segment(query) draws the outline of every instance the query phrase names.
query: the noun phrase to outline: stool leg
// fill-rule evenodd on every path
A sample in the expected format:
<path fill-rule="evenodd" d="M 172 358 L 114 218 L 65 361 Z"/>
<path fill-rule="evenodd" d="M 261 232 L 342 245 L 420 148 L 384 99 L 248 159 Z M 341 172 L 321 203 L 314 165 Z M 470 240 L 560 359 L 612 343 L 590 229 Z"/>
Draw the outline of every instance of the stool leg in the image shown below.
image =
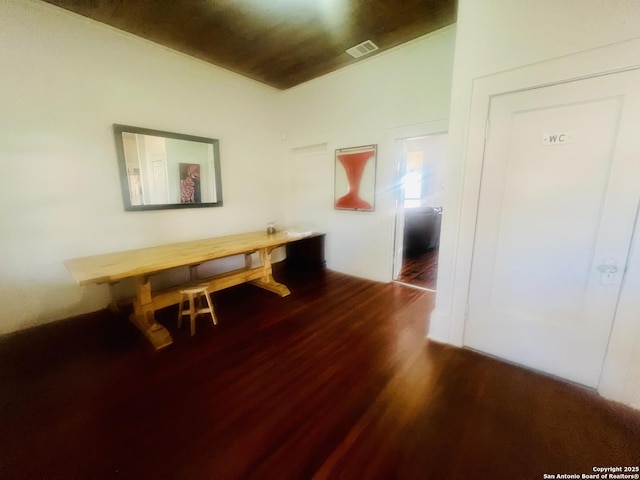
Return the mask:
<path fill-rule="evenodd" d="M 206 293 L 205 291 L 204 296 L 206 299 L 210 312 L 213 324 L 217 326 L 217 320 L 214 311 L 213 305 L 209 295 L 207 291 Z"/>
<path fill-rule="evenodd" d="M 184 297 L 181 297 L 181 299 L 178 305 L 178 319 L 177 323 L 178 329 L 180 329 L 182 325 L 183 310 L 184 302 Z"/>
<path fill-rule="evenodd" d="M 195 326 L 196 312 L 194 294 L 189 294 L 190 317 L 190 319 L 191 336 L 195 336 Z"/>

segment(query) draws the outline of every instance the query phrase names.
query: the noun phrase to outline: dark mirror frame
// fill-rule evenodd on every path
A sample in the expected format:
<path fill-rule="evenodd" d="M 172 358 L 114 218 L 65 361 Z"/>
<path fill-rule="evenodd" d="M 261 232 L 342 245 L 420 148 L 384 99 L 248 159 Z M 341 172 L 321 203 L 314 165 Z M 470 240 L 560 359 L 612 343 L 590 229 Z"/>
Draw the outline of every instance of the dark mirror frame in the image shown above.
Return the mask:
<path fill-rule="evenodd" d="M 124 208 L 127 211 L 137 211 L 171 209 L 214 207 L 218 207 L 223 206 L 220 164 L 219 144 L 219 140 L 215 139 L 137 127 L 118 124 L 114 124 L 113 128 L 119 165 L 121 186 Z M 210 144 L 213 146 L 214 164 L 214 182 L 217 201 L 213 202 L 185 203 L 154 204 L 144 205 L 132 205 L 124 146 L 123 137 L 122 133 L 128 133 L 145 135 Z"/>

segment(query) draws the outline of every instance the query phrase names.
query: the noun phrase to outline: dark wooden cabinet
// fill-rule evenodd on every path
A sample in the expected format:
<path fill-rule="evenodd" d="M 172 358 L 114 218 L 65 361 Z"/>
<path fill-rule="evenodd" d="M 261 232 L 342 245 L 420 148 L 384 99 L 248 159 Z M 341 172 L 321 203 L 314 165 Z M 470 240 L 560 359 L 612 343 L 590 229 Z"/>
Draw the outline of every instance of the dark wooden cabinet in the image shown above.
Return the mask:
<path fill-rule="evenodd" d="M 294 270 L 312 270 L 323 269 L 326 263 L 324 253 L 325 234 L 313 234 L 299 240 L 292 242 L 286 244 L 286 267 Z"/>
<path fill-rule="evenodd" d="M 405 209 L 404 232 L 404 253 L 410 256 L 419 255 L 435 249 L 439 248 L 442 213 L 436 209 L 427 206 L 427 208 Z"/>

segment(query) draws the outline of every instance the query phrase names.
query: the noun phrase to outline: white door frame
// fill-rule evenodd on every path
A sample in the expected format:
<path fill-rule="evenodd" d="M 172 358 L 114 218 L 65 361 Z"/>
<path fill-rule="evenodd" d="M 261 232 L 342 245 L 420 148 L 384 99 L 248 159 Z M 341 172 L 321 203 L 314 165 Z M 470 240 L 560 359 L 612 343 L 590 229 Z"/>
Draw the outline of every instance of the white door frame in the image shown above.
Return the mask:
<path fill-rule="evenodd" d="M 462 196 L 454 211 L 447 212 L 452 219 L 450 228 L 443 231 L 442 241 L 457 246 L 453 254 L 451 278 L 447 285 L 439 284 L 435 311 L 432 315 L 432 329 L 429 334 L 430 338 L 462 347 L 463 342 L 475 230 L 484 151 L 486 123 L 491 96 L 565 83 L 587 78 L 640 68 L 640 38 L 559 58 L 476 79 L 473 84 L 467 135 L 461 169 L 464 173 Z M 434 313 L 437 318 L 434 325 Z"/>

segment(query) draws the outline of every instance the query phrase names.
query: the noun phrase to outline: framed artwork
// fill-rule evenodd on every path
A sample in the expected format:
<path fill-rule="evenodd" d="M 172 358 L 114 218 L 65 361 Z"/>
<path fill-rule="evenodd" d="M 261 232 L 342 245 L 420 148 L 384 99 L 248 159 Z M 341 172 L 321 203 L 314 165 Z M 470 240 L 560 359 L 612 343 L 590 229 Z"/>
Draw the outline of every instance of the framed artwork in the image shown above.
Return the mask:
<path fill-rule="evenodd" d="M 374 211 L 377 144 L 335 150 L 334 209 L 364 211 Z"/>
<path fill-rule="evenodd" d="M 179 163 L 180 188 L 181 204 L 188 204 L 201 203 L 200 174 L 200 164 L 184 163 Z"/>

